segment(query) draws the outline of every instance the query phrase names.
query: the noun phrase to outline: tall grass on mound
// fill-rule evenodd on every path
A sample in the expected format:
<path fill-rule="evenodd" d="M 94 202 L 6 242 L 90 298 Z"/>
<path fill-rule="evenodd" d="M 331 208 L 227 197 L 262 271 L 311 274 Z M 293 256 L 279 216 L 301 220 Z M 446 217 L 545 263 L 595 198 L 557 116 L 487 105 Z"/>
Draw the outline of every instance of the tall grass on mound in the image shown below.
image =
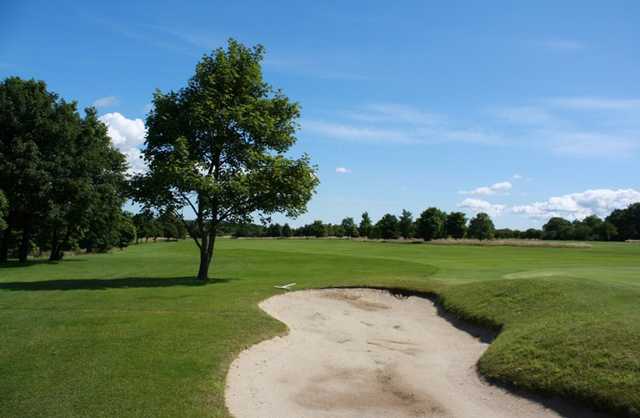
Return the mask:
<path fill-rule="evenodd" d="M 637 286 L 609 285 L 590 280 L 570 278 L 532 279 L 488 281 L 449 287 L 442 294 L 443 307 L 461 317 L 502 331 L 479 361 L 478 367 L 481 374 L 489 379 L 514 387 L 578 400 L 602 410 L 610 411 L 623 416 L 640 417 L 640 290 Z"/>

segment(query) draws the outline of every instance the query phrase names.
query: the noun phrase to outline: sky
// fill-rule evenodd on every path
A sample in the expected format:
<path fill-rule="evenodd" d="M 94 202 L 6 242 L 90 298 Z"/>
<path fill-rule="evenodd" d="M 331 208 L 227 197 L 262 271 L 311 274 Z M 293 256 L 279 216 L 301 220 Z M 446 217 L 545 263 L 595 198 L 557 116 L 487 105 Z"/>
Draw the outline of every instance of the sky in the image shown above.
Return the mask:
<path fill-rule="evenodd" d="M 289 222 L 295 226 L 318 219 L 334 223 L 349 215 L 357 220 L 365 210 L 375 219 L 407 208 L 416 215 L 429 206 L 472 214 L 482 211 L 489 213 L 498 227 L 539 227 L 552 215 L 576 220 L 592 214 L 603 216 L 640 199 L 640 1 L 538 1 L 532 2 L 478 1 L 322 1 L 90 2 L 6 0 L 0 2 L 0 78 L 14 75 L 47 81 L 49 89 L 69 100 L 77 100 L 79 107 L 95 106 L 109 130 L 113 143 L 126 154 L 133 170 L 143 169 L 139 156 L 144 143 L 144 121 L 155 88 L 166 91 L 182 88 L 193 74 L 196 61 L 232 37 L 248 45 L 263 44 L 267 51 L 263 67 L 265 80 L 301 104 L 302 114 L 293 155 L 308 153 L 318 168 L 321 183 L 304 216 Z"/>

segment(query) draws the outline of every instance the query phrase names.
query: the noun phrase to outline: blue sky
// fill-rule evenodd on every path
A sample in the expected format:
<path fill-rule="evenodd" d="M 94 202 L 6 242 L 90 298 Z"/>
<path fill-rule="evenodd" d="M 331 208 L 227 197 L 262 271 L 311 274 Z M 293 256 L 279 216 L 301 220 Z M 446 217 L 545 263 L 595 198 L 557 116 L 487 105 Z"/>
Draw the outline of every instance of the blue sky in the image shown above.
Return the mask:
<path fill-rule="evenodd" d="M 129 156 L 134 166 L 144 137 L 144 118 L 154 89 L 179 89 L 192 74 L 198 58 L 234 37 L 247 44 L 262 43 L 267 49 L 264 67 L 265 79 L 302 105 L 301 129 L 294 153 L 308 152 L 319 167 L 321 184 L 305 215 L 292 223 L 297 224 L 317 219 L 338 223 L 343 216 L 359 217 L 365 209 L 376 219 L 386 212 L 398 213 L 405 207 L 416 214 L 430 205 L 472 214 L 482 209 L 491 213 L 498 227 L 538 226 L 551 215 L 579 218 L 592 213 L 603 215 L 640 199 L 640 51 L 639 1 L 581 1 L 491 2 L 364 2 L 165 2 L 63 2 L 4 1 L 0 6 L 0 77 L 12 75 L 45 80 L 49 88 L 83 107 L 94 104 L 108 125 L 115 144 Z"/>

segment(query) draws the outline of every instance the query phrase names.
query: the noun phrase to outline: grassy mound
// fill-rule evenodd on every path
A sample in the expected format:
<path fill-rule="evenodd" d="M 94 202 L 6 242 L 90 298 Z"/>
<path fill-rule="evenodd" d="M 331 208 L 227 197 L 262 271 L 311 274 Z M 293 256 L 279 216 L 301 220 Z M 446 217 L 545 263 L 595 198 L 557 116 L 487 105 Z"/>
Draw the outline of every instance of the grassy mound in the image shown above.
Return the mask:
<path fill-rule="evenodd" d="M 640 416 L 640 290 L 637 286 L 604 284 L 593 280 L 557 277 L 552 279 L 497 280 L 450 287 L 442 295 L 443 306 L 448 310 L 463 318 L 493 327 L 500 327 L 502 331 L 479 362 L 479 370 L 487 378 L 529 390 L 576 399 L 600 409 L 627 416 Z"/>

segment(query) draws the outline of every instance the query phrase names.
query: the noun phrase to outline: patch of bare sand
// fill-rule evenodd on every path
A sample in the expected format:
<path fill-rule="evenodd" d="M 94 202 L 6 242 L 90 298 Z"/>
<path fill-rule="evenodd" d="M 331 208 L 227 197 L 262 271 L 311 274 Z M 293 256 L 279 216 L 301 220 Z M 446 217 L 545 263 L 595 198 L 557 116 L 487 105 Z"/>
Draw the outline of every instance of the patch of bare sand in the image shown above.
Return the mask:
<path fill-rule="evenodd" d="M 405 418 L 426 417 L 560 417 L 559 413 L 531 400 L 516 396 L 481 380 L 475 369 L 476 363 L 488 345 L 455 327 L 438 315 L 436 307 L 428 300 L 416 297 L 400 298 L 383 291 L 364 289 L 328 289 L 286 293 L 266 300 L 259 305 L 266 312 L 289 326 L 290 334 L 260 343 L 241 353 L 231 366 L 227 379 L 226 402 L 231 413 L 238 418 L 330 418 L 358 418 L 381 417 Z"/>

